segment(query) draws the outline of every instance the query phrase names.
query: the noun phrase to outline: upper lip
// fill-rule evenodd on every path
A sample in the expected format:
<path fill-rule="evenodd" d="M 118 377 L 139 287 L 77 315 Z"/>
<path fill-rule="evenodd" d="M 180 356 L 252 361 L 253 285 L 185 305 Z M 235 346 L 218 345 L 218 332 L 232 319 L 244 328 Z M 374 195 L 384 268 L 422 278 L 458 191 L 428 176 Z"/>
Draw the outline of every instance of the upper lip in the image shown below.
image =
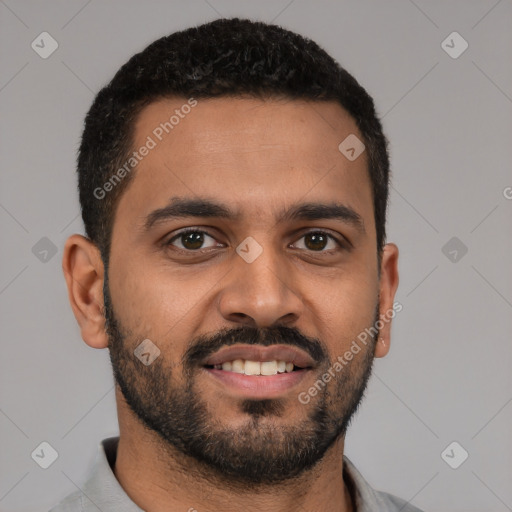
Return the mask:
<path fill-rule="evenodd" d="M 237 359 L 256 361 L 262 362 L 276 360 L 291 362 L 296 366 L 303 368 L 313 367 L 315 363 L 311 356 L 303 350 L 289 345 L 274 345 L 270 346 L 237 344 L 232 346 L 222 348 L 210 356 L 205 360 L 204 365 L 214 365 Z"/>

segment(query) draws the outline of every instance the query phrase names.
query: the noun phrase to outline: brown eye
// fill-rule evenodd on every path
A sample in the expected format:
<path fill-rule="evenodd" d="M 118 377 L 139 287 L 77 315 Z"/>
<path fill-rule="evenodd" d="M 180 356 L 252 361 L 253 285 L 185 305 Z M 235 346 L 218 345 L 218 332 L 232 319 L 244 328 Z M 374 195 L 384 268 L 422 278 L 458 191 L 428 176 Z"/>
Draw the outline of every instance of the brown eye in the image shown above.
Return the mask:
<path fill-rule="evenodd" d="M 300 238 L 304 240 L 303 244 L 305 249 L 315 252 L 325 252 L 342 247 L 342 244 L 336 240 L 333 236 L 325 232 L 321 231 L 314 231 L 305 234 Z M 330 243 L 332 245 L 328 247 Z"/>
<path fill-rule="evenodd" d="M 314 250 L 323 250 L 327 244 L 328 240 L 326 235 L 322 233 L 308 233 L 305 237 L 305 244 L 309 249 Z"/>
<path fill-rule="evenodd" d="M 175 245 L 173 242 L 177 241 L 182 245 L 176 245 L 179 249 L 187 250 L 191 251 L 195 251 L 209 247 L 214 247 L 215 243 L 209 246 L 203 246 L 205 239 L 210 239 L 215 242 L 215 239 L 203 231 L 193 229 L 185 231 L 178 234 L 169 240 L 165 245 Z"/>

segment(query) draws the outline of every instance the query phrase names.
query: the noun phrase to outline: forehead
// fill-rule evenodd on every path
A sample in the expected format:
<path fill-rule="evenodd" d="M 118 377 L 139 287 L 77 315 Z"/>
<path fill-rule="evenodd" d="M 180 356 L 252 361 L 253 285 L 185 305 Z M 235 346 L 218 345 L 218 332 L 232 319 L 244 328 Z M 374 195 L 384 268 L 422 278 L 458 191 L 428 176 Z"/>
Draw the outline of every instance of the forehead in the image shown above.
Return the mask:
<path fill-rule="evenodd" d="M 224 98 L 191 100 L 177 98 L 155 101 L 143 109 L 136 122 L 133 149 L 139 153 L 132 182 L 121 198 L 115 218 L 129 220 L 132 225 L 140 225 L 153 209 L 165 206 L 171 197 L 183 196 L 201 198 L 214 198 L 219 202 L 229 205 L 243 216 L 263 218 L 283 209 L 283 205 L 303 202 L 343 202 L 361 213 L 367 226 L 372 220 L 372 197 L 365 152 L 353 162 L 346 158 L 337 147 L 349 134 L 363 139 L 353 118 L 336 102 L 310 102 L 299 100 L 240 98 Z"/>

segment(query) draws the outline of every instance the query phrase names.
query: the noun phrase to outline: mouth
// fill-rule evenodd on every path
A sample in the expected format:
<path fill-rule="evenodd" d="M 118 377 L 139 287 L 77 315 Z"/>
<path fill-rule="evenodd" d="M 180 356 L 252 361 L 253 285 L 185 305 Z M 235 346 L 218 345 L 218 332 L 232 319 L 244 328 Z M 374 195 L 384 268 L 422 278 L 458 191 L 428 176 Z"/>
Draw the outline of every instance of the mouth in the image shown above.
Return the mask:
<path fill-rule="evenodd" d="M 269 376 L 278 374 L 289 373 L 304 369 L 296 365 L 290 361 L 279 360 L 265 361 L 260 361 L 237 359 L 230 361 L 226 361 L 221 364 L 209 365 L 205 365 L 205 368 L 219 370 L 247 375 L 254 375 Z"/>
<path fill-rule="evenodd" d="M 315 365 L 314 361 L 306 352 L 294 347 L 282 345 L 276 345 L 268 347 L 257 345 L 237 345 L 221 349 L 206 360 L 202 367 L 210 377 L 227 392 L 238 397 L 258 399 L 268 399 L 280 396 L 296 387 L 311 371 Z"/>
<path fill-rule="evenodd" d="M 298 369 L 303 369 L 315 367 L 315 362 L 309 354 L 303 350 L 289 345 L 274 345 L 270 346 L 237 344 L 232 346 L 222 348 L 207 358 L 203 363 L 205 367 L 211 367 L 237 373 L 244 373 L 247 375 L 273 375 L 279 373 L 291 372 Z"/>

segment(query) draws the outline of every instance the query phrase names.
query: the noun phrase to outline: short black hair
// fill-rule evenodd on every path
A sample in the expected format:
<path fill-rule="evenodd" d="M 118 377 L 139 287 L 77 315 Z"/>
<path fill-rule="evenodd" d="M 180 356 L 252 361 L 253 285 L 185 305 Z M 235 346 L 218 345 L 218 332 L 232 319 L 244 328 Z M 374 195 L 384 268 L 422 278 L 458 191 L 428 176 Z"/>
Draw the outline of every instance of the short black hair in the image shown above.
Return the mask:
<path fill-rule="evenodd" d="M 98 192 L 127 160 L 133 150 L 134 129 L 137 118 L 143 108 L 157 99 L 176 97 L 190 98 L 241 97 L 247 96 L 261 98 L 279 97 L 320 101 L 336 101 L 353 117 L 364 140 L 372 189 L 379 261 L 386 237 L 385 230 L 389 182 L 389 160 L 386 140 L 371 97 L 358 82 L 314 41 L 276 25 L 239 18 L 222 18 L 160 38 L 132 57 L 121 67 L 110 82 L 100 90 L 86 116 L 78 157 L 78 185 L 82 216 L 87 236 L 100 250 L 103 262 L 108 267 L 112 232 L 116 208 L 123 192 L 133 179 L 131 172 L 106 194 L 98 197 Z"/>

